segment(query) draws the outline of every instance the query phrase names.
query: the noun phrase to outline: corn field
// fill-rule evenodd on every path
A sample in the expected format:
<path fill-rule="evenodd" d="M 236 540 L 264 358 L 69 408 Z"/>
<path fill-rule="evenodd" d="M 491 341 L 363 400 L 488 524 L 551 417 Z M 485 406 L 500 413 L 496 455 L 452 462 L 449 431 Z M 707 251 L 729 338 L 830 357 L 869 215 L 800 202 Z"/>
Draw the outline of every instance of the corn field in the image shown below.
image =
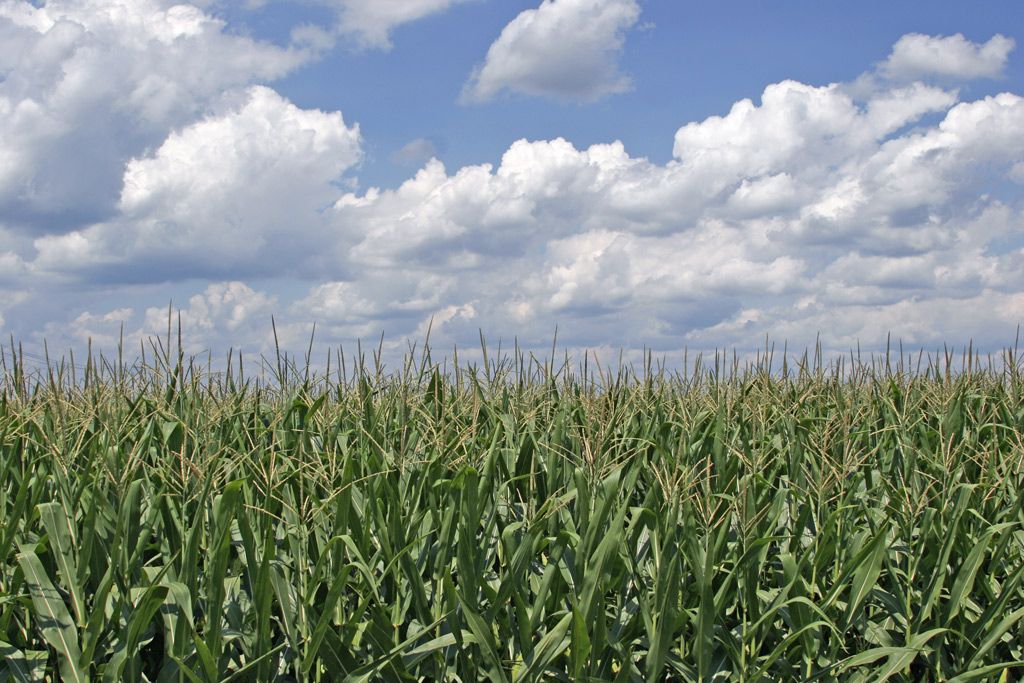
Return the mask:
<path fill-rule="evenodd" d="M 767 354 L 745 366 L 721 356 L 688 362 L 685 373 L 646 362 L 640 369 L 540 360 L 517 351 L 475 362 L 438 363 L 413 348 L 400 368 L 386 369 L 378 357 L 336 355 L 322 372 L 285 355 L 268 361 L 271 373 L 253 373 L 236 353 L 217 372 L 160 342 L 132 364 L 92 356 L 29 370 L 15 347 L 4 351 L 0 404 L 0 681 L 951 681 L 1018 681 L 1024 662 L 1024 377 L 1014 350 L 988 363 L 973 354 L 823 361 L 817 353 L 780 365 Z"/>

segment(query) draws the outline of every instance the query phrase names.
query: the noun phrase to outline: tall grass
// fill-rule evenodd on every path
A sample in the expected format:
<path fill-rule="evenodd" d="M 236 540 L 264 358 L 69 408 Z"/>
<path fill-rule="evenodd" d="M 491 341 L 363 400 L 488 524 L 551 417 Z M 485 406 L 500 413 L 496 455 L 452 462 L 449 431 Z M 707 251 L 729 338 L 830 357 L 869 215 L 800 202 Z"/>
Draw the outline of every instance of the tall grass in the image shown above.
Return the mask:
<path fill-rule="evenodd" d="M 517 352 L 471 364 L 436 365 L 425 352 L 391 373 L 372 362 L 336 356 L 325 375 L 283 356 L 273 361 L 270 382 L 246 375 L 246 360 L 232 354 L 219 374 L 161 343 L 133 365 L 88 356 L 85 365 L 53 360 L 43 372 L 28 372 L 15 348 L 4 353 L 0 406 L 0 681 L 370 681 L 709 681 L 934 681 L 1017 680 L 1024 658 L 1024 380 L 1014 351 L 992 365 L 966 355 L 826 364 L 817 356 L 773 368 L 770 354 L 744 367 L 717 357 L 675 374 L 648 361 L 638 370 L 540 362 Z"/>

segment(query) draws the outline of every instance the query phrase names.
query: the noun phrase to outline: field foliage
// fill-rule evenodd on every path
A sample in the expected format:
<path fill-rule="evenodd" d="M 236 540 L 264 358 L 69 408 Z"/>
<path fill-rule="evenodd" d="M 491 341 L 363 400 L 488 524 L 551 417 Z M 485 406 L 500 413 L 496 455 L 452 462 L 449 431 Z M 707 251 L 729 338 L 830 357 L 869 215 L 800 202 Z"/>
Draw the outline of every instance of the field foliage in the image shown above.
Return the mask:
<path fill-rule="evenodd" d="M 535 360 L 518 352 L 444 366 L 415 351 L 399 369 L 340 355 L 319 375 L 286 357 L 271 359 L 272 374 L 260 376 L 233 355 L 218 374 L 160 342 L 134 364 L 91 358 L 29 372 L 14 348 L 5 352 L 0 391 L 0 681 L 588 681 L 925 681 L 1018 680 L 1024 655 L 1024 380 L 1012 350 L 986 364 L 972 353 L 823 362 L 819 355 L 782 365 L 767 355 L 748 365 L 707 358 L 680 374 L 646 363 L 637 369 Z"/>

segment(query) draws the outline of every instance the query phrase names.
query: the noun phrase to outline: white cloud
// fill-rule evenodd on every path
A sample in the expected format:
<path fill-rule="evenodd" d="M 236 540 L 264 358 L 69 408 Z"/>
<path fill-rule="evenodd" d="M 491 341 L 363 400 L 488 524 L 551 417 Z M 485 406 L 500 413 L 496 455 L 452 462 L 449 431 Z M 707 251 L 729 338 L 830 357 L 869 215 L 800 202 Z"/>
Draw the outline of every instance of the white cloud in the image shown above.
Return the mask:
<path fill-rule="evenodd" d="M 866 352 L 877 352 L 891 332 L 894 341 L 902 342 L 906 351 L 933 351 L 947 343 L 957 345 L 974 341 L 979 351 L 990 350 L 1012 343 L 1015 329 L 1024 317 L 1024 294 L 983 290 L 965 297 L 908 298 L 885 304 L 853 304 L 841 307 L 823 306 L 813 302 L 802 309 L 783 307 L 743 310 L 721 323 L 686 333 L 685 338 L 688 343 L 699 348 L 727 347 L 735 345 L 738 339 L 749 340 L 764 339 L 766 335 L 779 342 L 786 339 L 812 343 L 818 335 L 824 349 L 839 353 L 863 346 Z"/>
<path fill-rule="evenodd" d="M 723 181 L 730 181 L 738 175 L 760 175 L 774 168 L 793 167 L 803 174 L 814 173 L 865 149 L 871 149 L 880 141 L 903 126 L 916 121 L 926 113 L 945 110 L 957 100 L 953 94 L 939 89 L 920 85 L 879 93 L 862 108 L 838 84 L 816 87 L 793 81 L 784 81 L 764 88 L 759 107 L 748 99 L 737 102 L 724 117 L 715 116 L 683 126 L 675 135 L 674 154 L 685 166 L 716 169 Z"/>
<path fill-rule="evenodd" d="M 135 310 L 129 307 L 123 307 L 103 313 L 96 314 L 86 311 L 81 313 L 70 322 L 67 330 L 72 340 L 80 344 L 92 343 L 96 348 L 107 349 L 116 349 L 119 344 L 125 344 L 128 348 L 133 350 L 138 348 L 142 335 L 129 328 Z M 165 326 L 167 312 L 165 308 Z"/>
<path fill-rule="evenodd" d="M 358 282 L 333 281 L 320 284 L 311 289 L 309 296 L 297 303 L 300 309 L 304 309 L 318 319 L 330 323 L 377 320 L 382 318 L 403 315 L 418 316 L 441 305 L 456 282 L 455 278 L 441 274 L 416 274 L 403 276 L 399 272 L 380 278 L 365 276 Z"/>
<path fill-rule="evenodd" d="M 690 232 L 670 236 L 642 237 L 619 232 L 591 232 L 548 243 L 545 250 L 548 256 L 539 278 L 524 285 L 542 312 L 605 309 L 613 310 L 639 304 L 667 304 L 674 301 L 690 301 L 756 293 L 780 294 L 802 288 L 805 266 L 800 259 L 787 255 L 762 255 L 755 247 L 756 241 L 743 230 L 709 220 Z"/>
<path fill-rule="evenodd" d="M 419 165 L 436 156 L 437 152 L 436 146 L 431 140 L 424 138 L 417 138 L 407 143 L 393 154 L 391 158 L 394 163 L 405 166 L 414 166 Z"/>
<path fill-rule="evenodd" d="M 434 312 L 420 323 L 410 336 L 413 340 L 426 340 L 428 333 L 432 336 L 436 333 L 444 334 L 445 329 L 459 323 L 472 323 L 478 316 L 473 302 L 464 304 L 447 306 Z"/>
<path fill-rule="evenodd" d="M 314 24 L 302 24 L 292 29 L 291 38 L 294 43 L 321 52 L 334 48 L 340 37 L 352 41 L 350 45 L 363 49 L 378 49 L 387 50 L 392 47 L 391 33 L 398 27 L 444 12 L 453 6 L 475 0 L 307 0 L 338 12 L 337 19 L 333 26 Z M 227 5 L 237 0 L 191 0 L 200 6 Z M 262 8 L 273 0 L 245 0 L 245 5 L 251 9 Z"/>
<path fill-rule="evenodd" d="M 125 168 L 118 219 L 63 235 L 38 237 L 36 269 L 53 272 L 123 271 L 121 277 L 148 281 L 251 271 L 269 276 L 308 266 L 308 260 L 325 254 L 309 250 L 310 244 L 328 241 L 319 210 L 330 205 L 338 192 L 331 184 L 361 159 L 359 127 L 347 127 L 341 114 L 299 109 L 269 88 L 255 85 L 232 107 L 172 134 L 152 155 L 131 160 Z"/>
<path fill-rule="evenodd" d="M 454 5 L 469 0 L 321 0 L 338 8 L 340 12 L 339 27 L 341 32 L 353 35 L 366 47 L 387 48 L 391 46 L 390 33 L 396 27 L 443 11 Z"/>
<path fill-rule="evenodd" d="M 951 36 L 934 36 L 912 33 L 899 38 L 887 60 L 880 65 L 880 72 L 890 78 L 907 81 L 931 76 L 957 79 L 996 78 L 1002 74 L 1010 53 L 1015 48 L 1015 41 L 998 33 L 983 44 L 974 43 L 959 33 Z"/>
<path fill-rule="evenodd" d="M 242 282 L 233 281 L 210 284 L 203 293 L 190 297 L 187 306 L 179 309 L 183 332 L 188 332 L 190 342 L 197 343 L 221 340 L 212 334 L 218 331 L 225 335 L 233 335 L 240 332 L 252 332 L 254 327 L 263 328 L 268 325 L 276 303 L 276 298 L 254 290 Z M 167 324 L 167 308 L 147 308 L 143 330 L 149 334 L 158 334 Z"/>
<path fill-rule="evenodd" d="M 662 166 L 629 156 L 619 143 L 578 150 L 564 140 L 513 143 L 498 166 L 468 166 L 450 174 L 435 160 L 398 189 L 346 195 L 335 206 L 340 226 L 358 226 L 364 237 L 351 253 L 367 272 L 411 276 L 444 272 L 456 282 L 437 291 L 448 306 L 474 303 L 477 325 L 542 336 L 560 322 L 588 344 L 602 340 L 611 328 L 644 330 L 641 342 L 667 341 L 693 330 L 692 340 L 720 339 L 731 316 L 758 311 L 758 340 L 765 330 L 804 335 L 815 322 L 824 324 L 843 315 L 889 321 L 898 332 L 900 317 L 880 317 L 871 311 L 913 307 L 918 302 L 1011 294 L 1024 290 L 1024 251 L 998 246 L 1024 230 L 1021 202 L 1006 206 L 984 190 L 1024 158 L 1024 99 L 1011 93 L 960 104 L 952 93 L 919 85 L 878 92 L 868 101 L 855 101 L 840 87 L 784 82 L 767 87 L 759 103 L 738 102 L 727 115 L 685 125 L 676 135 L 674 160 Z M 352 300 L 356 282 L 346 292 L 346 300 L 373 302 L 372 285 Z M 786 322 L 799 303 L 806 326 Z M 996 316 L 987 334 L 1002 334 L 1006 319 Z M 944 111 L 938 123 L 920 125 L 923 115 Z M 378 309 L 371 314 L 392 322 L 395 315 Z M 935 324 L 928 339 L 940 338 L 944 330 Z M 909 327 L 915 339 L 925 339 L 921 327 Z M 829 314 L 810 317 L 816 304 Z M 878 326 L 856 327 L 867 334 Z"/>
<path fill-rule="evenodd" d="M 1022 161 L 1014 164 L 1008 173 L 1008 177 L 1016 183 L 1024 185 L 1024 161 Z"/>
<path fill-rule="evenodd" d="M 85 311 L 79 314 L 63 329 L 51 325 L 47 331 L 50 339 L 66 337 L 69 342 L 81 344 L 91 341 L 95 348 L 110 351 L 122 342 L 129 353 L 151 339 L 164 339 L 170 323 L 172 336 L 176 336 L 179 321 L 186 353 L 200 353 L 215 349 L 219 352 L 227 340 L 227 347 L 244 348 L 250 351 L 270 351 L 272 342 L 270 321 L 277 303 L 276 298 L 237 281 L 211 283 L 202 291 L 190 297 L 185 305 L 177 305 L 169 310 L 167 304 L 149 307 L 139 316 L 132 307 L 123 307 L 100 313 Z M 288 343 L 299 339 L 287 338 Z"/>
<path fill-rule="evenodd" d="M 626 31 L 636 23 L 640 15 L 640 8 L 636 0 L 544 0 L 538 8 L 524 11 L 509 23 L 489 49 L 485 61 L 473 73 L 463 92 L 464 102 L 480 102 L 489 100 L 504 90 L 529 95 L 542 96 L 564 101 L 591 101 L 628 90 L 631 86 L 630 78 L 620 71 L 617 62 L 623 46 Z"/>
<path fill-rule="evenodd" d="M 125 160 L 160 142 L 171 129 L 188 123 L 234 87 L 276 79 L 310 58 L 306 50 L 283 48 L 229 33 L 222 21 L 193 6 L 152 0 L 68 0 L 48 2 L 40 6 L 21 0 L 0 2 L 0 134 L 0 215 L 37 231 L 57 231 L 113 213 Z"/>
<path fill-rule="evenodd" d="M 19 255 L 12 251 L 0 251 L 0 287 L 7 285 L 15 285 L 19 282 L 24 282 L 28 274 L 26 265 L 23 259 Z"/>
<path fill-rule="evenodd" d="M 798 345 L 812 343 L 818 331 L 831 349 L 882 342 L 888 331 L 912 344 L 958 343 L 971 337 L 988 348 L 1009 341 L 1024 312 L 1024 199 L 1010 182 L 1024 163 L 1024 96 L 1008 93 L 961 102 L 958 93 L 931 86 L 881 80 L 864 93 L 843 84 L 817 86 L 791 81 L 770 84 L 758 98 L 738 101 L 725 113 L 682 125 L 671 141 L 673 156 L 666 164 L 633 157 L 619 141 L 580 149 L 564 139 L 513 142 L 498 163 L 451 169 L 432 159 L 398 188 L 355 191 L 338 183 L 360 158 L 359 132 L 337 113 L 302 110 L 267 88 L 251 87 L 126 165 L 116 217 L 64 235 L 36 239 L 33 250 L 0 232 L 0 248 L 32 283 L 63 277 L 83 286 L 173 282 L 195 294 L 183 317 L 205 348 L 267 343 L 269 312 L 276 312 L 282 338 L 301 346 L 314 320 L 322 341 L 422 335 L 433 318 L 432 338 L 437 345 L 473 343 L 477 331 L 542 347 L 558 325 L 561 340 L 572 347 L 620 345 L 658 349 L 760 343 L 766 335 Z M 78 306 L 63 327 L 101 332 L 114 324 L 93 312 L 74 324 L 80 313 L 124 306 Z M 141 334 L 163 320 L 166 310 L 150 291 L 135 310 L 157 305 L 130 327 Z M 4 308 L 8 326 L 23 308 Z M 211 286 L 188 284 L 190 278 L 223 283 Z"/>

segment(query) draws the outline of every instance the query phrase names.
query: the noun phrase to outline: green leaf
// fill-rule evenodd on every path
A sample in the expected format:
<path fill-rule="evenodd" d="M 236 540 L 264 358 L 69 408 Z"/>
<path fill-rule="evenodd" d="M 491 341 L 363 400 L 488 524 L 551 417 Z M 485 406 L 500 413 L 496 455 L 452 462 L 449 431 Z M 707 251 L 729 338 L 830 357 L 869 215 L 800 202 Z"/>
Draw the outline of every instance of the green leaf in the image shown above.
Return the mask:
<path fill-rule="evenodd" d="M 945 621 L 949 623 L 961 609 L 964 599 L 970 595 L 977 574 L 982 564 L 990 542 L 996 532 L 1012 525 L 1000 525 L 998 529 L 994 528 L 985 533 L 972 549 L 965 560 L 958 573 L 950 593 Z"/>
<path fill-rule="evenodd" d="M 79 583 L 78 567 L 75 558 L 74 528 L 71 519 L 63 505 L 57 501 L 36 506 L 46 530 L 61 577 L 71 596 L 72 606 L 77 625 L 84 628 L 86 611 L 82 589 Z"/>
<path fill-rule="evenodd" d="M 995 674 L 1011 668 L 1024 666 L 1024 661 L 1018 661 L 1016 662 L 1007 662 L 989 665 L 967 671 L 950 678 L 946 683 L 968 683 L 971 681 L 986 679 L 991 680 L 991 676 Z"/>
<path fill-rule="evenodd" d="M 544 670 L 549 666 L 562 654 L 569 645 L 570 639 L 567 635 L 575 613 L 570 612 L 564 615 L 540 640 L 534 650 L 531 658 L 527 661 L 525 671 L 515 680 L 536 681 L 541 680 Z"/>
<path fill-rule="evenodd" d="M 44 683 L 48 658 L 48 653 L 44 651 L 22 651 L 7 643 L 0 640 L 0 654 L 6 662 L 10 676 L 19 683 Z"/>
<path fill-rule="evenodd" d="M 223 646 L 222 635 L 222 619 L 225 595 L 224 583 L 232 552 L 231 541 L 231 525 L 240 503 L 243 480 L 237 480 L 228 484 L 214 502 L 212 544 L 208 563 L 209 569 L 206 577 L 207 597 L 204 630 L 204 642 L 213 662 L 219 661 Z"/>
<path fill-rule="evenodd" d="M 883 561 L 888 550 L 886 530 L 882 529 L 878 531 L 868 546 L 866 554 L 854 574 L 847 605 L 843 620 L 843 630 L 849 627 L 856 616 L 861 603 L 874 586 L 881 571 Z"/>
<path fill-rule="evenodd" d="M 989 631 L 985 632 L 984 638 L 972 655 L 967 665 L 972 666 L 996 644 L 1002 637 L 1005 633 L 1024 617 L 1024 606 L 1006 615 Z"/>
<path fill-rule="evenodd" d="M 80 662 L 81 654 L 77 630 L 64 602 L 48 577 L 41 562 L 32 550 L 23 550 L 18 556 L 18 560 L 28 586 L 34 610 L 31 621 L 40 629 L 44 639 L 57 653 L 62 680 L 76 683 L 84 683 L 90 679 Z"/>
<path fill-rule="evenodd" d="M 456 591 L 463 615 L 471 632 L 476 639 L 484 658 L 489 666 L 489 678 L 496 683 L 509 683 L 498 655 L 493 633 L 489 624 L 472 607 L 460 591 Z"/>

